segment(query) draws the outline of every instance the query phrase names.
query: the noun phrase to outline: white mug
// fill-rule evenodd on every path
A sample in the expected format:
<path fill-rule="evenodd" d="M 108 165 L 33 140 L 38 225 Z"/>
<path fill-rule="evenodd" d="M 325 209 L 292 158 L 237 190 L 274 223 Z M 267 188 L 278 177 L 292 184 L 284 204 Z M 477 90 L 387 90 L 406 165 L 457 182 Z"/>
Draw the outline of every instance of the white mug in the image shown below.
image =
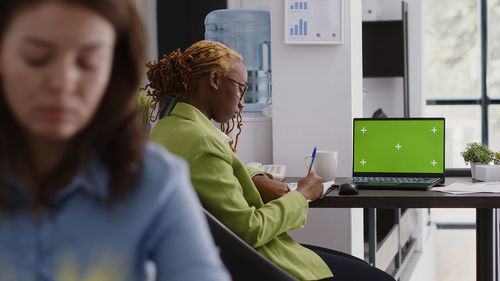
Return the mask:
<path fill-rule="evenodd" d="M 312 169 L 315 172 L 321 177 L 323 181 L 330 181 L 335 179 L 337 173 L 338 159 L 338 151 L 317 151 L 316 154 Z M 305 157 L 305 161 L 310 163 L 310 159 L 309 161 L 306 160 L 313 157 L 309 155 Z M 308 168 L 310 164 L 305 163 Z"/>

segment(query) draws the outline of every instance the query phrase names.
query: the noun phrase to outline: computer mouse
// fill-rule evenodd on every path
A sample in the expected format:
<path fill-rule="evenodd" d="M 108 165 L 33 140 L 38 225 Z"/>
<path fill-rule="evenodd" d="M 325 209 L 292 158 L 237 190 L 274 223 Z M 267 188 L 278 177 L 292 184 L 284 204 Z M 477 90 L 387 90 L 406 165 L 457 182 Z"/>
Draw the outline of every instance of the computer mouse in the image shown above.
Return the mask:
<path fill-rule="evenodd" d="M 359 189 L 358 188 L 354 183 L 348 182 L 346 183 L 344 183 L 339 186 L 339 195 L 355 195 L 359 193 Z"/>

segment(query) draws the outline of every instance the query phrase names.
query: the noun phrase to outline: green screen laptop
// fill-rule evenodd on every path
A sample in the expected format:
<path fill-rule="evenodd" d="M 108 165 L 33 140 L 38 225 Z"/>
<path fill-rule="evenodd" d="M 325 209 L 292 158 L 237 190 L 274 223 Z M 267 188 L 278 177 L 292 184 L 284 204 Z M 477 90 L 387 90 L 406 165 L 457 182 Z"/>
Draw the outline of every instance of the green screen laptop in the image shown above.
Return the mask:
<path fill-rule="evenodd" d="M 374 119 L 356 118 L 353 122 L 353 182 L 360 188 L 385 189 L 425 189 L 444 182 L 445 162 L 444 164 L 445 118 L 402 118 Z"/>

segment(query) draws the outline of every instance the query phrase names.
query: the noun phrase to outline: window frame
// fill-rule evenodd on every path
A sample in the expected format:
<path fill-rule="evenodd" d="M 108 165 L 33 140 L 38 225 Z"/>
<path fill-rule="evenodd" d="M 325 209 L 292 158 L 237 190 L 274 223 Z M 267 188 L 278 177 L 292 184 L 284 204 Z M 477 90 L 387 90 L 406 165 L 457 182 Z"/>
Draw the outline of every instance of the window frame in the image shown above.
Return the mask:
<path fill-rule="evenodd" d="M 454 98 L 440 99 L 426 99 L 426 105 L 430 106 L 435 105 L 480 105 L 481 111 L 481 142 L 488 145 L 489 139 L 489 120 L 488 113 L 489 105 L 500 104 L 500 98 L 488 98 L 487 78 L 488 56 L 488 0 L 480 0 L 480 38 L 481 60 L 481 76 L 480 80 L 481 90 L 481 96 L 478 98 L 460 98 L 452 99 Z M 471 174 L 470 169 L 462 168 L 445 168 L 445 176 L 452 176 L 456 177 L 465 176 L 469 177 Z"/>

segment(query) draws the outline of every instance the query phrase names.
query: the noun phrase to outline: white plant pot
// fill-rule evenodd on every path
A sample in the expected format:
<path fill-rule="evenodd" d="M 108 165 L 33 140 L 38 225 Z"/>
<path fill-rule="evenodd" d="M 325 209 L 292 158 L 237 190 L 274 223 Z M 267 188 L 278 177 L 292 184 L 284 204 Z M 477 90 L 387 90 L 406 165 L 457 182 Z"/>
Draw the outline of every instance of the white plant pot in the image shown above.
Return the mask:
<path fill-rule="evenodd" d="M 475 169 L 475 179 L 481 181 L 496 181 L 500 180 L 500 165 L 482 165 L 476 164 Z"/>
<path fill-rule="evenodd" d="M 476 163 L 471 162 L 470 164 L 471 168 L 471 173 L 472 179 L 475 179 L 475 173 Z"/>

